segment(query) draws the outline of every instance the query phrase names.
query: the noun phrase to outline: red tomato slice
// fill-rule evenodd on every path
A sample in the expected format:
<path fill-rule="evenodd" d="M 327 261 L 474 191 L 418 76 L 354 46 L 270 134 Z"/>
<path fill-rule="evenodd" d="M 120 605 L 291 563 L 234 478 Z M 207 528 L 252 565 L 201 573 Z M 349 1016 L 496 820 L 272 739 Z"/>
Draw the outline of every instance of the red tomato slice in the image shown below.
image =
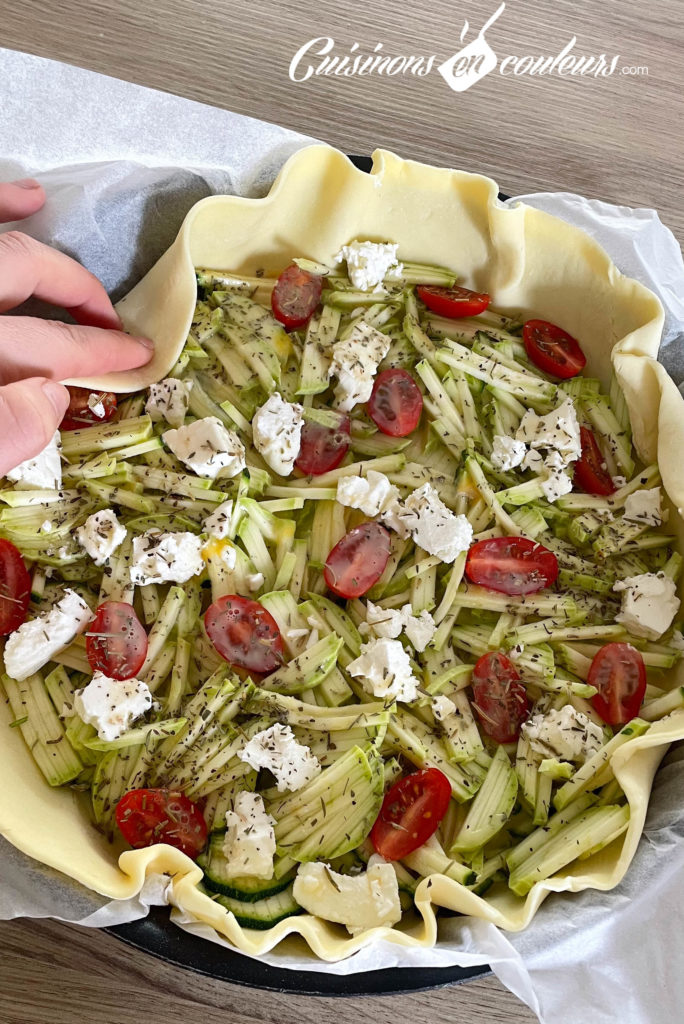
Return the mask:
<path fill-rule="evenodd" d="M 129 791 L 119 800 L 116 809 L 117 824 L 126 841 L 135 849 L 145 848 L 158 843 L 165 843 L 178 849 L 193 859 L 197 858 L 207 844 L 207 825 L 199 807 L 178 790 L 160 789 L 138 789 Z"/>
<path fill-rule="evenodd" d="M 302 430 L 300 452 L 294 464 L 303 474 L 314 476 L 333 470 L 340 465 L 350 446 L 350 418 L 340 413 L 340 423 L 336 429 L 306 420 Z"/>
<path fill-rule="evenodd" d="M 611 643 L 602 647 L 594 657 L 589 672 L 587 682 L 599 691 L 591 699 L 592 706 L 604 721 L 613 726 L 624 725 L 638 715 L 644 697 L 647 681 L 645 664 L 641 654 L 634 647 L 627 643 Z"/>
<path fill-rule="evenodd" d="M 583 492 L 596 495 L 608 496 L 614 493 L 616 489 L 605 464 L 604 459 L 593 432 L 582 425 L 580 429 L 581 441 L 581 458 L 574 463 L 574 482 Z"/>
<path fill-rule="evenodd" d="M 567 379 L 577 376 L 585 367 L 586 359 L 577 341 L 570 335 L 559 327 L 547 321 L 534 319 L 526 322 L 523 328 L 523 341 L 527 354 L 534 364 L 547 374 L 563 379 Z"/>
<path fill-rule="evenodd" d="M 5 636 L 16 630 L 26 620 L 31 590 L 31 578 L 26 568 L 20 552 L 12 543 L 4 539 L 0 539 L 0 636 Z"/>
<path fill-rule="evenodd" d="M 479 293 L 456 285 L 450 288 L 437 286 L 421 286 L 416 287 L 417 295 L 428 308 L 439 315 L 454 319 L 478 315 L 486 310 L 490 302 L 490 295 L 486 293 Z"/>
<path fill-rule="evenodd" d="M 370 838 L 376 852 L 388 860 L 399 860 L 420 847 L 433 835 L 447 811 L 451 795 L 451 785 L 445 775 L 438 768 L 430 767 L 410 774 L 394 783 L 385 795 L 379 815 L 370 833 Z"/>
<path fill-rule="evenodd" d="M 274 316 L 289 330 L 295 330 L 306 325 L 320 302 L 322 287 L 322 278 L 299 268 L 296 264 L 291 264 L 280 275 L 272 292 L 271 303 Z"/>
<path fill-rule="evenodd" d="M 220 656 L 232 665 L 262 675 L 272 672 L 283 663 L 283 642 L 277 623 L 268 611 L 256 601 L 236 595 L 228 595 L 220 598 L 208 607 L 204 617 L 205 628 L 209 637 Z"/>
<path fill-rule="evenodd" d="M 467 556 L 465 571 L 467 577 L 472 582 L 509 595 L 521 595 L 533 593 L 551 586 L 558 576 L 558 564 L 555 554 L 536 542 L 524 537 L 499 537 L 477 542 L 471 546 Z"/>
<path fill-rule="evenodd" d="M 378 522 L 367 522 L 359 525 L 346 534 L 331 551 L 326 561 L 324 572 L 324 578 L 329 589 L 339 596 L 350 599 L 362 596 L 377 582 L 384 570 L 390 554 L 390 535 L 388 530 Z"/>
<path fill-rule="evenodd" d="M 148 639 L 144 627 L 140 622 L 132 605 L 122 602 L 103 602 L 97 609 L 96 615 L 86 634 L 86 654 L 93 672 L 98 671 L 113 679 L 122 680 L 133 678 L 141 668 L 147 655 Z"/>
<path fill-rule="evenodd" d="M 422 395 L 414 379 L 407 371 L 400 368 L 383 370 L 376 378 L 367 407 L 368 414 L 382 432 L 390 436 L 401 437 L 409 435 L 417 426 L 421 416 L 423 405 Z"/>
<path fill-rule="evenodd" d="M 473 705 L 484 732 L 497 743 L 507 743 L 515 741 L 519 734 L 521 725 L 529 715 L 529 702 L 527 694 L 514 665 L 510 659 L 500 652 L 490 652 L 479 659 L 474 666 L 472 677 L 473 697 Z"/>
<path fill-rule="evenodd" d="M 108 422 L 113 418 L 117 410 L 117 399 L 115 394 L 110 392 L 95 391 L 85 388 L 69 386 L 70 402 L 59 429 L 69 431 L 83 428 L 94 424 Z M 100 411 L 98 405 L 102 406 L 102 416 L 95 413 Z M 95 405 L 95 410 L 90 406 Z"/>

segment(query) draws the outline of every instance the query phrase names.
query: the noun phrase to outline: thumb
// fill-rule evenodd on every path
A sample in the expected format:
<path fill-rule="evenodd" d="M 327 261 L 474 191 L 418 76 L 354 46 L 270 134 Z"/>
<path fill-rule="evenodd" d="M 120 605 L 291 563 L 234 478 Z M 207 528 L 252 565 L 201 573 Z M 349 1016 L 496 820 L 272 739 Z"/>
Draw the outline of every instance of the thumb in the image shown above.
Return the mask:
<path fill-rule="evenodd" d="M 4 475 L 22 462 L 39 454 L 49 443 L 63 418 L 69 403 L 70 395 L 65 386 L 45 378 L 38 377 L 21 380 L 0 388 L 0 475 Z"/>

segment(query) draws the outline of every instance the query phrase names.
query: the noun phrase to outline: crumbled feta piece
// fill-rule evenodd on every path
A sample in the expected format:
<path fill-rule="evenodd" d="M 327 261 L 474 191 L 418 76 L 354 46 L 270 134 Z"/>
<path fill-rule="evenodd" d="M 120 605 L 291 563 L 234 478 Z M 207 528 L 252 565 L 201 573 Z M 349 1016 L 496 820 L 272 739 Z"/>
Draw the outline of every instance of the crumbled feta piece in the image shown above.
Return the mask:
<path fill-rule="evenodd" d="M 370 859 L 366 871 L 357 875 L 342 874 L 334 871 L 326 864 L 321 862 L 304 863 L 300 866 L 294 882 L 293 893 L 294 899 L 308 912 L 317 917 L 344 925 L 352 935 L 377 927 L 390 927 L 399 921 L 402 914 L 396 873 L 392 864 L 374 854 Z"/>
<path fill-rule="evenodd" d="M 7 673 L 14 680 L 21 681 L 36 672 L 56 654 L 70 644 L 77 634 L 81 633 L 94 615 L 81 596 L 67 587 L 52 608 L 36 618 L 25 622 L 7 638 L 4 651 L 4 660 Z"/>
<path fill-rule="evenodd" d="M 562 496 L 571 492 L 573 484 L 572 478 L 563 469 L 558 470 L 553 470 L 544 478 L 540 481 L 540 485 L 547 500 L 552 503 Z"/>
<path fill-rule="evenodd" d="M 226 858 L 225 873 L 227 878 L 247 876 L 270 880 L 273 876 L 276 843 L 273 826 L 275 821 L 265 810 L 263 799 L 260 794 L 242 791 L 236 795 L 233 809 L 226 812 L 226 821 L 227 829 L 223 845 L 223 852 Z"/>
<path fill-rule="evenodd" d="M 60 489 L 62 484 L 62 475 L 59 444 L 60 440 L 60 434 L 57 430 L 49 443 L 38 455 L 24 461 L 8 472 L 6 476 L 8 480 L 21 486 L 45 489 Z"/>
<path fill-rule="evenodd" d="M 626 485 L 627 481 L 626 477 L 622 475 L 617 475 L 612 477 L 612 481 L 615 488 L 618 489 Z"/>
<path fill-rule="evenodd" d="M 386 609 L 374 604 L 369 599 L 366 609 L 366 622 L 361 624 L 359 628 L 362 633 L 368 634 L 372 632 L 376 637 L 395 639 L 404 631 L 408 639 L 417 652 L 422 652 L 432 639 L 437 628 L 433 618 L 427 610 L 423 610 L 418 616 L 413 615 L 411 604 L 406 604 L 400 609 Z"/>
<path fill-rule="evenodd" d="M 370 398 L 378 365 L 388 352 L 391 339 L 363 321 L 355 325 L 349 337 L 333 345 L 329 377 L 336 376 L 339 381 L 334 392 L 339 412 L 349 412 L 358 403 L 367 402 Z"/>
<path fill-rule="evenodd" d="M 164 432 L 161 438 L 178 459 L 199 476 L 214 479 L 224 469 L 227 477 L 236 477 L 245 467 L 245 449 L 237 434 L 227 429 L 217 417 L 210 416 L 194 421 L 186 426 Z"/>
<path fill-rule="evenodd" d="M 361 510 L 367 516 L 372 517 L 380 514 L 394 505 L 399 499 L 400 495 L 398 490 L 389 480 L 385 474 L 369 469 L 364 477 L 355 475 L 339 477 L 337 488 L 337 501 L 344 506 Z"/>
<path fill-rule="evenodd" d="M 446 563 L 452 563 L 462 552 L 467 551 L 472 541 L 473 529 L 465 515 L 455 515 L 442 501 L 431 483 L 426 483 L 411 493 L 405 501 L 403 510 L 399 514 L 401 519 L 407 527 L 416 545 Z"/>
<path fill-rule="evenodd" d="M 664 518 L 661 508 L 661 495 L 660 486 L 650 489 L 638 490 L 627 496 L 624 508 L 624 519 L 638 524 L 656 527 L 662 524 Z"/>
<path fill-rule="evenodd" d="M 189 397 L 192 386 L 192 381 L 186 381 L 175 378 L 166 378 L 160 382 L 151 384 L 149 388 L 149 395 L 144 409 L 154 422 L 165 421 L 171 426 L 176 428 L 183 425 L 189 404 Z"/>
<path fill-rule="evenodd" d="M 355 241 L 342 247 L 336 257 L 338 261 L 346 260 L 348 276 L 355 288 L 365 291 L 379 290 L 384 278 L 390 276 L 396 280 L 404 268 L 397 259 L 398 244 L 388 243 L 376 243 L 368 241 Z"/>
<path fill-rule="evenodd" d="M 404 540 L 410 536 L 410 532 L 408 527 L 402 516 L 404 509 L 400 501 L 390 501 L 387 506 L 380 515 L 383 525 L 397 533 L 400 538 Z"/>
<path fill-rule="evenodd" d="M 262 456 L 271 469 L 278 475 L 284 477 L 289 476 L 292 472 L 301 447 L 301 437 L 304 424 L 303 415 L 303 408 L 300 404 L 286 402 L 278 392 L 274 392 L 263 406 L 258 409 L 252 420 L 253 442 L 256 449 Z"/>
<path fill-rule="evenodd" d="M 53 524 L 51 520 L 47 519 L 41 525 L 40 529 L 41 533 L 45 533 L 48 534 L 52 532 L 53 528 Z"/>
<path fill-rule="evenodd" d="M 101 394 L 93 392 L 89 394 L 87 401 L 87 406 L 96 419 L 105 419 L 106 411 Z"/>
<path fill-rule="evenodd" d="M 668 645 L 680 652 L 684 652 L 684 636 L 680 630 L 674 629 Z"/>
<path fill-rule="evenodd" d="M 495 435 L 493 441 L 493 447 L 491 455 L 491 461 L 494 469 L 503 472 L 508 471 L 520 465 L 524 458 L 527 450 L 525 442 L 503 435 Z"/>
<path fill-rule="evenodd" d="M 297 791 L 318 775 L 322 767 L 309 748 L 296 740 L 291 727 L 277 723 L 267 729 L 256 734 L 238 754 L 240 759 L 255 769 L 265 768 L 271 771 L 275 778 L 278 791 Z"/>
<path fill-rule="evenodd" d="M 85 688 L 77 691 L 74 696 L 74 712 L 87 724 L 93 725 L 97 730 L 99 738 L 105 741 L 114 741 L 129 729 L 131 723 L 147 712 L 152 706 L 153 700 L 152 695 L 146 683 L 135 678 L 120 680 L 110 678 L 97 670 Z"/>
<path fill-rule="evenodd" d="M 614 583 L 613 590 L 622 594 L 621 612 L 616 616 L 616 622 L 622 624 L 633 635 L 656 641 L 670 626 L 680 607 L 680 602 L 676 595 L 676 584 L 662 572 L 641 574 Z"/>
<path fill-rule="evenodd" d="M 214 512 L 205 519 L 203 523 L 203 530 L 210 536 L 219 539 L 224 539 L 228 536 L 231 523 L 233 508 L 233 503 L 232 499 L 228 499 L 219 505 Z"/>
<path fill-rule="evenodd" d="M 525 647 L 524 643 L 518 643 L 508 650 L 508 654 L 509 658 L 513 661 L 517 661 L 521 657 L 524 652 Z"/>
<path fill-rule="evenodd" d="M 569 396 L 565 396 L 563 400 L 557 408 L 548 414 L 541 416 L 528 409 L 522 419 L 516 434 L 516 440 L 527 443 L 532 450 L 543 449 L 548 453 L 544 460 L 548 469 L 563 469 L 581 456 L 581 445 L 580 428 L 573 402 Z"/>
<path fill-rule="evenodd" d="M 598 751 L 604 742 L 603 729 L 582 712 L 576 710 L 571 704 L 567 704 L 559 710 L 552 709 L 543 714 L 535 714 L 522 725 L 521 733 L 530 743 L 532 750 L 546 758 L 557 758 L 565 761 L 582 763 Z"/>
<path fill-rule="evenodd" d="M 417 698 L 418 681 L 413 674 L 409 656 L 399 640 L 380 637 L 362 645 L 360 656 L 349 665 L 347 671 L 355 678 L 360 678 L 365 689 L 376 697 L 409 702 Z"/>
<path fill-rule="evenodd" d="M 432 698 L 432 710 L 435 720 L 442 723 L 451 716 L 455 715 L 457 711 L 456 704 L 446 696 L 439 695 Z"/>
<path fill-rule="evenodd" d="M 204 567 L 201 538 L 189 532 L 166 533 L 155 530 L 151 530 L 133 539 L 132 563 L 130 569 L 130 581 L 139 587 L 154 583 L 172 582 L 185 583 L 192 577 L 201 573 Z"/>
<path fill-rule="evenodd" d="M 75 531 L 77 540 L 97 566 L 101 566 L 121 544 L 127 535 L 127 530 L 119 521 L 113 510 L 106 509 L 96 512 L 87 518 L 84 525 Z"/>
<path fill-rule="evenodd" d="M 263 586 L 265 578 L 263 573 L 259 572 L 246 575 L 246 581 L 248 589 L 252 592 L 256 592 Z"/>

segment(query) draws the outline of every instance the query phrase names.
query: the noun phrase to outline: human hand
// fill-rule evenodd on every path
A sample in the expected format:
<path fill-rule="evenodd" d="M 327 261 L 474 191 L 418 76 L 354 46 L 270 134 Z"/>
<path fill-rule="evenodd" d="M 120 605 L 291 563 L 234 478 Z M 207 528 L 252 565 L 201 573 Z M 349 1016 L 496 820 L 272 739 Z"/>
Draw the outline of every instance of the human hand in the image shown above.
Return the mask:
<path fill-rule="evenodd" d="M 77 321 L 76 325 L 24 316 L 0 317 L 0 476 L 44 449 L 60 424 L 69 403 L 69 392 L 60 380 L 140 367 L 152 358 L 152 342 L 147 339 L 130 337 L 122 332 L 121 323 L 102 285 L 95 276 L 69 257 L 17 231 L 0 233 L 0 313 L 4 313 L 32 296 L 63 307 Z M 45 203 L 45 192 L 37 182 L 28 179 L 18 183 L 0 184 L 0 224 L 22 219 L 38 211 Z"/>

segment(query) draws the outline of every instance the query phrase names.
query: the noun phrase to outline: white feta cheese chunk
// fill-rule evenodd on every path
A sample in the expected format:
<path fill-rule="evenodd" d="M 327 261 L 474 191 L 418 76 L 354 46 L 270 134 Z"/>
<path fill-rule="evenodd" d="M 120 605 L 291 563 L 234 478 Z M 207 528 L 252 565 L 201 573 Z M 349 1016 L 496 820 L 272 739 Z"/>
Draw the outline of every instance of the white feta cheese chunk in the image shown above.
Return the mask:
<path fill-rule="evenodd" d="M 571 704 L 567 704 L 559 710 L 554 709 L 530 717 L 522 726 L 521 732 L 530 743 L 532 750 L 546 758 L 556 758 L 565 761 L 582 763 L 598 751 L 604 742 L 604 734 L 602 728 L 582 712 L 576 710 Z"/>
<path fill-rule="evenodd" d="M 276 842 L 274 832 L 274 819 L 266 812 L 262 796 L 257 793 L 241 792 L 235 797 L 234 809 L 226 812 L 226 821 L 227 829 L 223 845 L 223 851 L 226 858 L 225 873 L 228 878 L 247 876 L 268 880 L 273 877 Z"/>
<path fill-rule="evenodd" d="M 383 525 L 397 533 L 400 538 L 405 540 L 411 535 L 408 527 L 402 516 L 404 508 L 400 501 L 389 501 L 387 506 L 380 515 Z"/>
<path fill-rule="evenodd" d="M 130 581 L 139 587 L 154 583 L 172 582 L 185 583 L 192 577 L 201 573 L 204 567 L 201 538 L 189 532 L 179 532 L 169 533 L 152 530 L 133 538 L 132 563 L 130 569 Z"/>
<path fill-rule="evenodd" d="M 391 863 L 373 855 L 369 861 L 366 871 L 357 875 L 346 875 L 334 871 L 327 865 L 320 862 L 306 863 L 300 866 L 294 882 L 293 897 L 306 911 L 319 918 L 344 925 L 352 935 L 377 927 L 391 927 L 401 919 L 401 909 L 396 872 Z"/>
<path fill-rule="evenodd" d="M 194 421 L 186 426 L 164 432 L 161 437 L 173 454 L 193 472 L 202 477 L 213 479 L 224 469 L 227 477 L 236 477 L 245 467 L 245 449 L 237 434 L 227 429 L 217 417 L 210 416 Z"/>
<path fill-rule="evenodd" d="M 250 592 L 256 592 L 263 586 L 265 578 L 263 573 L 258 572 L 246 575 L 246 582 Z"/>
<path fill-rule="evenodd" d="M 149 388 L 149 395 L 144 409 L 154 422 L 165 421 L 171 426 L 177 428 L 183 425 L 188 410 L 190 393 L 192 386 L 192 381 L 186 381 L 175 378 L 166 378 L 160 382 L 151 384 Z"/>
<path fill-rule="evenodd" d="M 389 480 L 385 474 L 369 469 L 365 477 L 353 475 L 340 477 L 338 481 L 336 498 L 339 503 L 345 506 L 361 510 L 366 516 L 373 517 L 378 515 L 395 504 L 399 499 L 400 495 L 398 490 Z"/>
<path fill-rule="evenodd" d="M 349 412 L 358 403 L 365 403 L 370 398 L 378 365 L 388 352 L 391 339 L 363 321 L 355 325 L 349 338 L 335 343 L 332 350 L 332 358 L 329 375 L 337 377 L 338 383 L 334 392 L 338 409 L 342 412 Z"/>
<path fill-rule="evenodd" d="M 533 449 L 545 450 L 551 458 L 547 468 L 558 469 L 564 468 L 581 456 L 581 445 L 580 428 L 573 402 L 569 396 L 565 396 L 563 400 L 557 408 L 548 414 L 541 416 L 528 409 L 521 420 L 515 439 L 527 444 Z M 560 459 L 553 457 L 550 453 L 558 453 Z"/>
<path fill-rule="evenodd" d="M 378 243 L 358 240 L 342 247 L 336 257 L 338 261 L 346 260 L 348 276 L 355 288 L 365 291 L 373 289 L 378 290 L 387 275 L 397 280 L 404 267 L 397 260 L 398 244 L 388 243 Z"/>
<path fill-rule="evenodd" d="M 413 615 L 411 605 L 406 605 L 402 610 L 405 616 L 405 634 L 409 641 L 417 652 L 423 652 L 433 638 L 437 628 L 432 616 L 427 610 L 423 610 L 418 616 Z"/>
<path fill-rule="evenodd" d="M 617 475 L 612 477 L 612 481 L 615 488 L 619 489 L 626 485 L 628 479 L 623 475 Z"/>
<path fill-rule="evenodd" d="M 473 530 L 471 525 L 465 515 L 455 515 L 442 501 L 431 483 L 426 483 L 411 493 L 405 501 L 403 510 L 399 514 L 401 519 L 407 527 L 415 543 L 429 554 L 434 556 L 446 563 L 453 563 L 460 553 L 467 551 L 472 541 Z"/>
<path fill-rule="evenodd" d="M 417 698 L 418 681 L 413 674 L 408 654 L 399 640 L 380 637 L 362 645 L 360 656 L 349 665 L 347 671 L 355 678 L 360 678 L 365 689 L 378 698 L 409 702 Z"/>
<path fill-rule="evenodd" d="M 676 595 L 676 584 L 662 572 L 642 574 L 627 578 L 614 584 L 613 590 L 621 594 L 621 611 L 616 617 L 616 622 L 620 623 L 633 635 L 656 641 L 670 626 L 680 607 L 680 601 Z"/>
<path fill-rule="evenodd" d="M 84 630 L 93 617 L 92 611 L 78 593 L 67 588 L 51 609 L 36 618 L 25 622 L 9 636 L 5 644 L 4 659 L 7 675 L 20 682 L 36 672 L 56 654 L 70 644 L 76 636 Z"/>
<path fill-rule="evenodd" d="M 437 695 L 432 700 L 432 709 L 433 715 L 436 721 L 443 723 L 450 717 L 455 715 L 457 711 L 456 704 L 446 696 L 442 695 Z"/>
<path fill-rule="evenodd" d="M 265 768 L 271 771 L 275 778 L 278 791 L 298 791 L 321 772 L 321 766 L 318 760 L 307 746 L 299 743 L 294 736 L 291 727 L 277 723 L 267 729 L 256 734 L 238 754 L 240 759 L 255 769 Z"/>
<path fill-rule="evenodd" d="M 405 624 L 403 610 L 382 608 L 368 599 L 366 609 L 366 618 L 368 633 L 371 629 L 375 636 L 395 639 L 400 636 Z"/>
<path fill-rule="evenodd" d="M 572 478 L 563 469 L 558 470 L 553 470 L 544 478 L 540 481 L 540 485 L 547 500 L 552 503 L 562 496 L 571 492 L 573 484 Z"/>
<path fill-rule="evenodd" d="M 152 706 L 153 700 L 152 695 L 146 683 L 135 678 L 120 680 L 110 678 L 97 670 L 86 687 L 77 691 L 74 696 L 74 712 L 87 724 L 93 725 L 97 730 L 99 738 L 105 741 L 113 741 L 127 731 L 132 723 L 147 712 Z"/>
<path fill-rule="evenodd" d="M 655 527 L 661 525 L 664 519 L 661 507 L 661 492 L 659 486 L 651 489 L 638 490 L 627 496 L 624 508 L 624 519 L 635 523 Z"/>
<path fill-rule="evenodd" d="M 106 411 L 102 398 L 102 394 L 91 392 L 88 396 L 87 405 L 90 410 L 96 419 L 105 419 Z"/>
<path fill-rule="evenodd" d="M 366 607 L 366 622 L 360 625 L 360 631 L 368 634 L 372 632 L 375 636 L 393 639 L 398 638 L 403 631 L 416 651 L 422 652 L 432 639 L 437 628 L 433 618 L 427 610 L 423 610 L 418 616 L 413 615 L 411 604 L 406 604 L 400 609 L 386 609 L 374 604 L 369 600 Z"/>
<path fill-rule="evenodd" d="M 255 447 L 272 470 L 278 475 L 284 477 L 289 476 L 292 472 L 301 447 L 301 437 L 304 424 L 303 417 L 303 408 L 300 404 L 286 402 L 278 392 L 274 392 L 263 406 L 258 409 L 252 420 L 253 442 Z"/>
<path fill-rule="evenodd" d="M 127 535 L 127 530 L 119 521 L 116 515 L 112 510 L 106 509 L 97 512 L 88 517 L 83 526 L 75 531 L 77 540 L 97 566 L 101 566 L 121 544 Z"/>
<path fill-rule="evenodd" d="M 527 450 L 525 442 L 503 435 L 494 435 L 491 461 L 495 470 L 505 472 L 513 469 L 521 464 Z"/>
<path fill-rule="evenodd" d="M 36 456 L 26 460 L 15 467 L 6 474 L 8 480 L 21 486 L 29 488 L 52 489 L 60 490 L 62 483 L 62 475 L 59 443 L 60 439 L 59 431 L 56 431 L 48 445 Z"/>
<path fill-rule="evenodd" d="M 224 539 L 229 535 L 233 509 L 233 503 L 232 499 L 228 499 L 219 505 L 212 514 L 207 517 L 203 523 L 203 530 L 210 536 L 219 539 Z"/>
<path fill-rule="evenodd" d="M 44 533 L 48 534 L 52 532 L 53 528 L 53 524 L 51 520 L 47 519 L 41 524 L 40 530 L 42 534 Z"/>
<path fill-rule="evenodd" d="M 674 629 L 671 638 L 669 641 L 669 646 L 680 652 L 684 653 L 684 636 L 680 630 Z"/>

